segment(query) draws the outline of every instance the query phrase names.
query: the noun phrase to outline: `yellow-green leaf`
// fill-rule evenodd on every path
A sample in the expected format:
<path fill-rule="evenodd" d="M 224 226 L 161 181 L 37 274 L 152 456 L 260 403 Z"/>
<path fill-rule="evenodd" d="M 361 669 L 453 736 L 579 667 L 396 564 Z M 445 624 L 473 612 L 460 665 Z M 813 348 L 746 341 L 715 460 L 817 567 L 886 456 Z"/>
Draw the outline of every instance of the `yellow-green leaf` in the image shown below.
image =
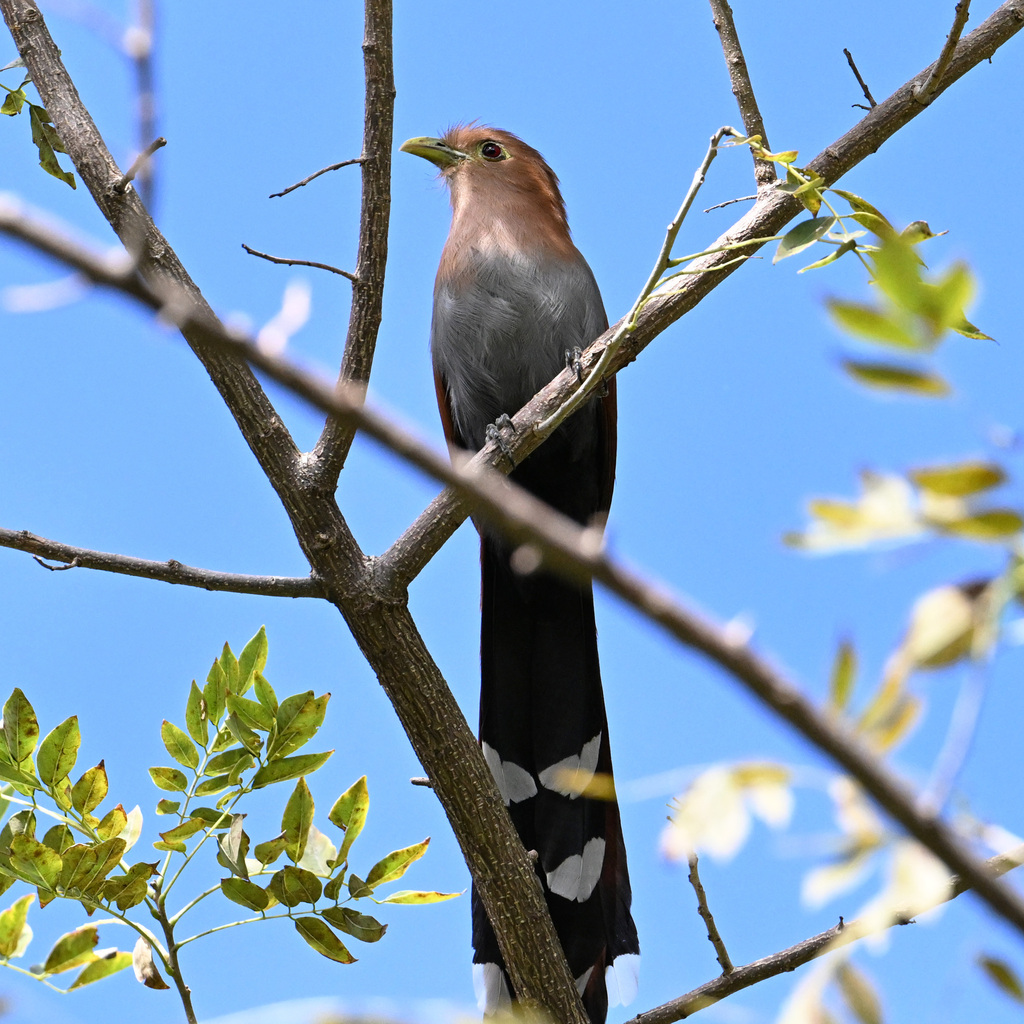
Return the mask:
<path fill-rule="evenodd" d="M 43 965 L 43 971 L 47 974 L 55 974 L 70 970 L 94 959 L 93 949 L 97 945 L 99 936 L 96 926 L 85 925 L 60 937 L 49 952 Z"/>
<path fill-rule="evenodd" d="M 925 371 L 891 364 L 871 363 L 844 359 L 842 366 L 855 379 L 866 386 L 881 390 L 896 391 L 928 397 L 947 397 L 951 392 L 949 385 L 938 375 Z"/>
<path fill-rule="evenodd" d="M 844 639 L 839 645 L 831 674 L 829 692 L 829 706 L 836 711 L 842 711 L 847 706 L 854 687 L 857 669 L 857 657 L 855 648 L 850 641 Z"/>
<path fill-rule="evenodd" d="M 435 891 L 400 890 L 379 901 L 381 903 L 413 905 L 420 905 L 446 901 L 462 895 L 462 893 L 446 893 Z"/>
<path fill-rule="evenodd" d="M 953 496 L 965 496 L 979 493 L 997 486 L 1006 481 L 1006 475 L 1002 467 L 996 464 L 977 460 L 971 460 L 959 463 L 913 469 L 906 474 L 917 486 L 937 494 Z"/>
<path fill-rule="evenodd" d="M 0 913 L 0 957 L 7 958 L 14 956 L 19 944 L 23 929 L 25 928 L 28 909 L 35 898 L 35 894 L 28 894 L 21 897 L 10 907 Z"/>
<path fill-rule="evenodd" d="M 366 876 L 365 883 L 372 888 L 402 877 L 411 864 L 423 856 L 427 849 L 430 841 L 429 837 L 422 842 L 391 852 L 375 864 Z"/>
<path fill-rule="evenodd" d="M 904 317 L 896 311 L 884 311 L 873 306 L 832 298 L 826 304 L 830 314 L 840 328 L 857 337 L 874 343 L 907 349 L 919 349 L 923 347 L 919 338 L 907 327 Z"/>
<path fill-rule="evenodd" d="M 1024 988 L 1018 975 L 1011 965 L 1005 960 L 981 954 L 978 958 L 978 964 L 995 984 L 1007 995 L 1019 1003 L 1024 1004 Z"/>
<path fill-rule="evenodd" d="M 295 922 L 297 931 L 310 946 L 322 955 L 339 963 L 349 964 L 357 961 L 325 922 L 318 918 L 312 917 L 297 918 Z"/>
<path fill-rule="evenodd" d="M 364 826 L 369 806 L 369 798 L 365 774 L 349 787 L 336 801 L 329 814 L 329 820 L 346 833 L 338 853 L 337 862 L 342 863 L 346 860 L 352 845 Z"/>
<path fill-rule="evenodd" d="M 77 716 L 72 716 L 56 727 L 44 738 L 39 747 L 36 762 L 40 780 L 47 786 L 54 786 L 69 775 L 74 766 L 80 744 L 80 733 Z"/>
<path fill-rule="evenodd" d="M 114 974 L 126 968 L 132 964 L 132 954 L 122 951 L 115 951 L 112 955 L 96 959 L 87 965 L 77 977 L 67 991 L 71 991 L 101 980 Z"/>

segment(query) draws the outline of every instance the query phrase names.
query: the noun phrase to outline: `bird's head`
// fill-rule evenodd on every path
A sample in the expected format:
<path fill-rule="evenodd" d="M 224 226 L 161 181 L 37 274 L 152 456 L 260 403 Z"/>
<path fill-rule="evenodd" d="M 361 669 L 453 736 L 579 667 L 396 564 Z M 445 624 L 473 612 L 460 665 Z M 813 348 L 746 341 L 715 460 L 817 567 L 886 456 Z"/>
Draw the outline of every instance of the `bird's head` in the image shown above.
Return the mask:
<path fill-rule="evenodd" d="M 440 138 L 428 137 L 411 138 L 402 144 L 401 150 L 421 157 L 436 165 L 449 187 L 456 218 L 470 207 L 477 216 L 484 210 L 504 219 L 511 215 L 530 220 L 539 218 L 552 228 L 568 234 L 564 205 L 558 186 L 558 180 L 539 152 L 511 133 L 489 126 L 472 124 L 454 126 Z"/>

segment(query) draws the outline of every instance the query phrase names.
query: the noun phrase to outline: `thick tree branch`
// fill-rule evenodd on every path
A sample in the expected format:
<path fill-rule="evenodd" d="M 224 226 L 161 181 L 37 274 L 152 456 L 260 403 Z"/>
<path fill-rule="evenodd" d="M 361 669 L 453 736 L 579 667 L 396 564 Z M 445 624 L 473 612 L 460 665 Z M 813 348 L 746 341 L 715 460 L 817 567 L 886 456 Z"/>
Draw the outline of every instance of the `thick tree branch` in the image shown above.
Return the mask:
<path fill-rule="evenodd" d="M 724 627 L 686 607 L 661 584 L 645 578 L 609 556 L 602 547 L 600 530 L 582 529 L 494 471 L 488 472 L 482 455 L 453 464 L 361 404 L 361 392 L 331 388 L 278 357 L 267 355 L 250 343 L 204 322 L 200 325 L 205 343 L 237 352 L 323 410 L 354 423 L 437 478 L 456 483 L 478 511 L 516 543 L 534 547 L 545 567 L 572 578 L 593 578 L 660 625 L 681 642 L 705 655 L 857 780 L 883 810 L 970 884 L 992 909 L 1024 932 L 1024 903 L 1016 893 L 996 883 L 958 835 L 938 818 L 920 811 L 915 795 L 844 727 L 816 709 L 793 682 Z M 420 641 L 406 610 L 398 607 L 402 595 L 380 579 L 375 562 L 365 569 L 373 578 L 352 579 L 352 567 L 324 560 L 324 554 L 303 535 L 301 521 L 295 526 L 316 574 L 324 580 L 360 643 L 377 635 L 367 624 L 366 603 L 374 593 L 383 606 L 372 612 L 399 614 L 403 630 L 411 631 L 417 643 L 403 636 L 411 669 L 417 654 L 422 661 L 420 689 L 413 695 L 397 664 L 387 657 L 388 647 L 371 648 L 367 656 L 404 721 L 419 714 L 417 700 L 429 683 L 440 699 L 452 699 Z M 332 503 L 308 505 L 316 538 L 323 536 L 316 523 L 328 531 L 333 517 L 340 517 Z M 405 726 L 433 782 L 432 760 L 421 747 L 432 739 Z M 333 594 L 329 581 L 343 579 L 356 589 L 348 601 Z M 468 730 L 460 713 L 445 728 Z M 290 512 L 296 498 L 287 492 L 281 496 Z M 441 762 L 456 778 L 459 771 L 441 757 Z M 443 803 L 451 794 L 434 784 Z M 98 280 L 101 269 L 93 266 L 90 276 Z"/>
<path fill-rule="evenodd" d="M 957 876 L 951 879 L 950 890 L 944 899 L 921 906 L 894 908 L 887 923 L 883 925 L 875 919 L 857 919 L 845 925 L 841 918 L 837 926 L 786 949 L 722 975 L 682 996 L 636 1016 L 627 1024 L 673 1024 L 739 991 L 772 977 L 794 970 L 810 961 L 886 928 L 909 923 L 917 916 L 968 891 L 969 887 Z M 989 859 L 986 863 L 993 876 L 1000 876 L 1024 863 L 1024 844 L 1012 850 Z"/>
<path fill-rule="evenodd" d="M 175 560 L 161 562 L 80 548 L 43 538 L 26 531 L 15 531 L 0 527 L 0 546 L 23 551 L 40 558 L 66 563 L 56 568 L 82 567 L 215 591 L 282 597 L 324 597 L 324 589 L 314 577 L 297 577 L 259 576 L 220 572 L 188 566 Z"/>
<path fill-rule="evenodd" d="M 365 18 L 363 50 L 365 75 L 365 112 L 362 157 L 362 198 L 359 241 L 349 325 L 339 379 L 365 387 L 368 382 L 381 319 L 390 211 L 390 179 L 395 89 L 393 71 L 392 32 L 392 0 L 364 0 Z M 332 418 L 327 422 L 314 451 L 314 471 L 321 487 L 333 488 L 343 467 L 355 433 L 353 427 Z"/>
<path fill-rule="evenodd" d="M 770 150 L 767 134 L 752 85 L 728 0 L 710 0 L 714 26 L 718 32 L 731 84 L 732 91 L 737 101 L 745 131 L 747 136 L 760 135 L 765 148 Z M 755 177 L 759 190 L 776 182 L 775 166 L 771 161 L 761 159 L 753 155 Z"/>

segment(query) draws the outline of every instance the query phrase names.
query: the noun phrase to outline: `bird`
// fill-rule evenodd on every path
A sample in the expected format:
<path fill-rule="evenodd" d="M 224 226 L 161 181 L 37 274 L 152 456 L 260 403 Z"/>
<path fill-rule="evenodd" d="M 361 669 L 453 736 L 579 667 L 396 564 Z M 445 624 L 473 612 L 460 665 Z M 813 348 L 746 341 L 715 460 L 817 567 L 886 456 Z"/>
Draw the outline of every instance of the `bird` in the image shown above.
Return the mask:
<path fill-rule="evenodd" d="M 481 540 L 481 685 L 479 741 L 522 843 L 532 855 L 561 944 L 592 1024 L 603 1024 L 609 1005 L 628 1002 L 636 992 L 639 949 L 619 811 L 615 799 L 580 793 L 589 778 L 612 779 L 612 764 L 598 653 L 592 584 L 565 581 L 540 569 L 528 575 L 515 571 L 512 545 L 480 523 Z M 436 276 L 431 327 L 431 352 L 440 416 L 449 447 L 476 451 L 505 422 L 608 327 L 595 275 L 572 241 L 558 180 L 539 152 L 510 132 L 475 123 L 452 126 L 443 136 L 410 138 L 399 148 L 435 164 L 451 195 L 452 223 Z M 603 521 L 611 503 L 616 459 L 616 394 L 614 377 L 603 395 L 590 400 L 512 471 L 510 478 L 559 511 L 585 526 Z M 474 980 L 481 1009 L 489 1013 L 510 1005 L 515 997 L 489 920 L 474 890 L 473 909 Z"/>

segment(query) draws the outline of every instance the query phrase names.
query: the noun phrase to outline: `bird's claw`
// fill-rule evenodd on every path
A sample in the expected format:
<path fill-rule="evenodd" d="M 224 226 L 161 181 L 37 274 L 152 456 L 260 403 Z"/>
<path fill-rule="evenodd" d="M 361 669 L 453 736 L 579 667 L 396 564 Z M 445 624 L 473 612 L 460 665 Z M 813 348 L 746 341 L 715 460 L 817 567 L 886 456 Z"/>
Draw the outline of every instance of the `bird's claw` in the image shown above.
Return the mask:
<path fill-rule="evenodd" d="M 565 357 L 566 367 L 575 372 L 577 380 L 577 384 L 582 384 L 583 380 L 582 355 L 583 351 L 581 347 L 577 345 L 570 350 L 565 350 Z"/>
<path fill-rule="evenodd" d="M 508 430 L 514 435 L 516 431 L 511 418 L 503 412 L 494 423 L 488 425 L 485 429 L 485 440 L 496 445 L 504 456 L 514 468 L 514 461 L 511 447 L 505 437 L 503 431 Z"/>

